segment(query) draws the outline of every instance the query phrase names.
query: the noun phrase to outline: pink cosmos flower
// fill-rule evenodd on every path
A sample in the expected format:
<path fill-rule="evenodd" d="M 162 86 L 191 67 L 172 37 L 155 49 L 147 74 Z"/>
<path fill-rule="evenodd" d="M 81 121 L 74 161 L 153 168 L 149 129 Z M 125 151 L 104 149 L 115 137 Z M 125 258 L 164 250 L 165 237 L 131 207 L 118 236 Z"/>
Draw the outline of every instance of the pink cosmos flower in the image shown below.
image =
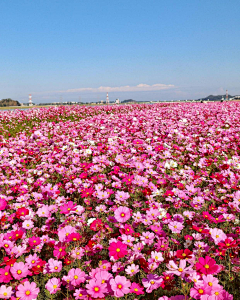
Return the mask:
<path fill-rule="evenodd" d="M 58 260 L 54 260 L 53 258 L 50 258 L 48 262 L 47 268 L 48 267 L 50 273 L 61 272 L 62 268 L 62 262 Z"/>
<path fill-rule="evenodd" d="M 38 237 L 32 237 L 30 238 L 29 238 L 28 242 L 30 247 L 34 247 L 40 244 L 41 243 L 41 239 Z"/>
<path fill-rule="evenodd" d="M 195 299 L 202 299 L 202 296 L 207 295 L 211 295 L 211 292 L 212 288 L 206 283 L 202 283 L 204 284 L 195 284 L 194 288 L 191 288 L 190 291 L 190 296 L 194 298 Z"/>
<path fill-rule="evenodd" d="M 1 269 L 0 270 L 0 283 L 8 283 L 11 279 L 12 281 L 12 277 L 9 270 L 10 270 L 10 266 L 6 266 L 5 268 Z"/>
<path fill-rule="evenodd" d="M 111 263 L 106 260 L 102 260 L 104 261 L 100 261 L 99 264 L 99 268 L 103 270 L 107 271 L 111 270 Z"/>
<path fill-rule="evenodd" d="M 71 253 L 71 257 L 76 259 L 80 259 L 84 256 L 85 250 L 82 248 L 76 248 L 72 250 Z"/>
<path fill-rule="evenodd" d="M 132 276 L 139 272 L 139 266 L 134 264 L 132 264 L 128 266 L 125 270 L 128 275 Z"/>
<path fill-rule="evenodd" d="M 210 231 L 211 236 L 213 239 L 216 245 L 219 245 L 217 244 L 223 241 L 227 238 L 226 234 L 220 229 L 216 228 L 212 229 Z"/>
<path fill-rule="evenodd" d="M 73 227 L 69 225 L 67 226 L 66 226 L 63 228 L 62 228 L 58 231 L 59 241 L 64 242 L 66 241 L 68 235 L 72 233 L 76 233 L 76 228 Z"/>
<path fill-rule="evenodd" d="M 114 296 L 118 298 L 121 297 L 125 296 L 124 295 L 129 293 L 131 284 L 129 280 L 124 276 L 121 276 L 117 275 L 116 277 L 111 279 L 110 282 L 111 287 L 114 293 Z"/>
<path fill-rule="evenodd" d="M 14 278 L 18 280 L 19 280 L 25 277 L 29 274 L 29 272 L 27 264 L 22 263 L 24 262 L 18 262 L 20 263 L 15 262 L 13 266 L 11 267 L 10 271 Z"/>
<path fill-rule="evenodd" d="M 40 290 L 37 286 L 35 282 L 31 282 L 31 284 L 29 281 L 25 281 L 23 285 L 22 284 L 18 286 L 18 291 L 16 292 L 16 296 L 20 298 L 22 300 L 31 300 L 36 299 L 40 291 Z"/>
<path fill-rule="evenodd" d="M 218 285 L 218 286 L 213 287 L 211 293 L 212 294 L 205 299 L 209 300 L 220 300 L 231 299 L 229 298 L 224 296 L 224 291 L 222 286 Z M 204 297 L 201 298 L 201 299 L 203 298 L 203 300 L 204 300 Z"/>
<path fill-rule="evenodd" d="M 39 261 L 39 257 L 35 252 L 33 255 L 29 255 L 28 258 L 27 256 L 25 260 L 30 270 L 33 266 L 37 265 L 38 259 Z"/>
<path fill-rule="evenodd" d="M 152 244 L 155 237 L 155 234 L 151 232 L 147 231 L 145 232 L 143 232 L 141 238 L 140 236 L 141 241 L 148 245 L 151 245 Z"/>
<path fill-rule="evenodd" d="M 60 245 L 55 245 L 54 248 L 53 254 L 56 258 L 61 259 L 67 254 L 65 250 L 66 248 L 66 246 L 62 245 L 61 246 L 62 242 Z"/>
<path fill-rule="evenodd" d="M 169 222 L 168 226 L 170 230 L 174 233 L 180 233 L 181 231 L 184 227 L 185 226 L 181 223 L 176 221 L 172 221 L 170 222 Z"/>
<path fill-rule="evenodd" d="M 161 252 L 153 251 L 151 253 L 151 258 L 156 262 L 160 262 L 164 261 L 164 259 Z"/>
<path fill-rule="evenodd" d="M 116 260 L 123 257 L 128 253 L 127 249 L 127 245 L 123 244 L 123 243 L 119 241 L 117 242 L 112 242 L 109 247 L 109 255 L 114 257 L 115 260 L 116 258 Z"/>
<path fill-rule="evenodd" d="M 47 205 L 43 205 L 41 208 L 40 207 L 36 213 L 39 217 L 46 217 L 46 218 L 50 217 L 51 213 L 50 214 L 49 207 Z"/>
<path fill-rule="evenodd" d="M 121 234 L 123 235 L 121 236 L 122 238 L 123 243 L 131 247 L 132 245 L 133 247 L 133 243 L 135 240 L 135 238 L 130 235 Z"/>
<path fill-rule="evenodd" d="M 54 294 L 58 291 L 61 290 L 60 285 L 61 287 L 61 282 L 59 278 L 54 278 L 56 277 L 49 279 L 45 286 L 45 288 L 51 293 L 49 294 Z"/>
<path fill-rule="evenodd" d="M 115 210 L 114 215 L 117 221 L 121 223 L 125 223 L 126 221 L 130 219 L 131 214 L 130 213 L 130 209 L 124 206 L 121 206 L 119 207 Z"/>
<path fill-rule="evenodd" d="M 77 300 L 80 299 L 85 299 L 83 300 L 89 299 L 89 296 L 86 290 L 82 288 L 78 289 L 76 289 L 73 295 L 74 295 L 74 298 L 75 296 Z"/>
<path fill-rule="evenodd" d="M 139 295 L 144 294 L 144 290 L 142 286 L 139 286 L 141 285 L 134 282 L 131 284 L 130 293 L 135 293 L 133 294 Z"/>
<path fill-rule="evenodd" d="M 91 279 L 87 285 L 86 286 L 88 293 L 94 298 L 103 298 L 108 291 L 107 288 L 107 284 L 95 279 Z"/>
<path fill-rule="evenodd" d="M 129 193 L 127 193 L 123 191 L 117 191 L 115 195 L 116 199 L 116 200 L 120 201 L 124 201 L 128 199 L 130 197 Z"/>
<path fill-rule="evenodd" d="M 12 287 L 10 286 L 8 287 L 4 285 L 1 285 L 0 288 L 0 299 L 9 299 L 11 296 L 13 292 L 12 291 Z"/>
<path fill-rule="evenodd" d="M 111 278 L 113 277 L 112 274 L 107 271 L 102 270 L 98 268 L 96 269 L 99 270 L 95 273 L 94 277 L 97 281 L 98 280 L 103 283 L 108 283 Z"/>
<path fill-rule="evenodd" d="M 216 261 L 212 258 L 208 256 L 204 257 L 206 258 L 201 257 L 200 256 L 199 261 L 200 262 L 196 263 L 196 270 L 203 274 L 207 275 L 208 274 L 217 274 L 219 271 L 219 267 L 216 263 Z"/>
<path fill-rule="evenodd" d="M 147 278 L 143 278 L 142 281 L 143 284 L 146 289 L 146 291 L 147 293 L 151 293 L 153 290 L 158 289 L 161 285 L 163 281 L 164 280 L 157 275 L 155 274 L 149 274 L 148 273 Z"/>
<path fill-rule="evenodd" d="M 82 236 L 78 233 L 72 233 L 68 235 L 66 239 L 67 242 L 75 242 L 81 239 Z"/>
<path fill-rule="evenodd" d="M 217 287 L 219 286 L 218 279 L 212 275 L 208 274 L 209 275 L 203 275 L 202 278 L 203 282 L 208 284 L 210 287 L 215 288 L 213 287 Z"/>
<path fill-rule="evenodd" d="M 2 240 L 4 241 L 0 244 L 2 248 L 3 247 L 5 249 L 6 253 L 10 255 L 12 251 L 13 246 L 14 248 L 14 243 L 8 240 Z"/>
<path fill-rule="evenodd" d="M 33 228 L 34 226 L 34 222 L 31 220 L 25 220 L 22 224 L 22 226 L 23 228 L 28 230 Z"/>
<path fill-rule="evenodd" d="M 70 281 L 73 286 L 77 286 L 78 285 L 81 283 L 85 282 L 86 278 L 85 280 L 86 274 L 81 269 L 77 268 L 75 269 L 71 269 L 68 273 L 69 278 L 70 276 Z"/>
<path fill-rule="evenodd" d="M 72 211 L 75 211 L 76 209 L 77 204 L 73 203 L 73 201 L 68 201 L 68 202 L 61 206 L 60 209 L 60 213 L 63 214 L 68 214 Z"/>

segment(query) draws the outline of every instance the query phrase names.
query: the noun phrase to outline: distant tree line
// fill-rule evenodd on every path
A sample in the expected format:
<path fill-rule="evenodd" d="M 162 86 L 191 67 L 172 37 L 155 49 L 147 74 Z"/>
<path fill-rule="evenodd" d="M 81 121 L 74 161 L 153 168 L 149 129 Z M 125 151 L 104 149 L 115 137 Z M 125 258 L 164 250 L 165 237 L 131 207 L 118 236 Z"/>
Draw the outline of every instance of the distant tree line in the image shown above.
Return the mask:
<path fill-rule="evenodd" d="M 5 98 L 7 99 L 2 99 L 0 102 L 0 107 L 16 106 L 21 106 L 19 102 L 17 100 L 13 100 L 10 98 Z"/>

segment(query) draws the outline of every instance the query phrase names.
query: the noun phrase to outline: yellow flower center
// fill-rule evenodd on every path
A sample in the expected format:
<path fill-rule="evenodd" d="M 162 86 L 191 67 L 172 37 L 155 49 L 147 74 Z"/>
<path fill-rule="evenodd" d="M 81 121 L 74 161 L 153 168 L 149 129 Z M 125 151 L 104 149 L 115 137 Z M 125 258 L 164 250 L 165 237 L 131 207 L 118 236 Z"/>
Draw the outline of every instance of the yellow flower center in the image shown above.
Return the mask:
<path fill-rule="evenodd" d="M 17 273 L 18 274 L 20 275 L 22 272 L 21 270 L 18 270 Z"/>
<path fill-rule="evenodd" d="M 203 294 L 205 292 L 201 289 L 198 290 L 199 294 Z"/>
<path fill-rule="evenodd" d="M 179 268 L 178 271 L 181 272 L 184 270 L 181 268 Z"/>
<path fill-rule="evenodd" d="M 53 285 L 53 288 L 56 289 L 57 287 L 57 285 Z"/>
<path fill-rule="evenodd" d="M 208 285 L 211 286 L 213 285 L 212 282 L 208 282 Z"/>
<path fill-rule="evenodd" d="M 203 266 L 207 269 L 209 268 L 209 265 L 207 264 Z"/>
<path fill-rule="evenodd" d="M 26 295 L 30 295 L 31 292 L 28 290 L 26 291 Z"/>
<path fill-rule="evenodd" d="M 76 275 L 75 274 L 74 279 L 78 279 L 78 276 Z"/>
<path fill-rule="evenodd" d="M 139 290 L 136 288 L 133 290 L 137 292 Z"/>
<path fill-rule="evenodd" d="M 118 248 L 117 247 L 116 252 L 120 252 L 120 248 Z"/>
<path fill-rule="evenodd" d="M 121 283 L 120 285 L 119 283 L 118 288 L 121 289 L 122 287 Z"/>

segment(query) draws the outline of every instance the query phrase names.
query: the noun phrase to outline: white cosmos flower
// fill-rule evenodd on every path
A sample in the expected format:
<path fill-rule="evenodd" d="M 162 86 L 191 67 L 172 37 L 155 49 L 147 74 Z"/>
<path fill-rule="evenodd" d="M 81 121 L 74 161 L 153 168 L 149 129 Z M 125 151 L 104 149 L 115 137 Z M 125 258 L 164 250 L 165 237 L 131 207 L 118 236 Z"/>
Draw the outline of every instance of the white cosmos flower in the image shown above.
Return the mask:
<path fill-rule="evenodd" d="M 96 220 L 96 218 L 91 218 L 89 219 L 88 219 L 87 224 L 89 227 L 92 223 L 92 222 Z"/>
<path fill-rule="evenodd" d="M 86 149 L 85 152 L 85 154 L 92 154 L 92 150 L 90 149 Z"/>
<path fill-rule="evenodd" d="M 161 219 L 166 216 L 167 211 L 163 208 L 158 208 L 158 209 L 160 213 L 161 214 L 157 217 L 160 219 Z"/>

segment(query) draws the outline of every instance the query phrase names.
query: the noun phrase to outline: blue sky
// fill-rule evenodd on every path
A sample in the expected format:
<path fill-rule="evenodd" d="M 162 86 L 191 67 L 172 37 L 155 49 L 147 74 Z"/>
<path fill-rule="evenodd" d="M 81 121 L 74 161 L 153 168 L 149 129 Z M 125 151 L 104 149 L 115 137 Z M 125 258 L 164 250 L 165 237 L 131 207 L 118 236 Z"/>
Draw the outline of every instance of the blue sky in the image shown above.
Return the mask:
<path fill-rule="evenodd" d="M 23 102 L 27 102 L 28 94 L 32 92 L 33 102 L 71 101 L 94 101 L 105 99 L 108 90 L 110 100 L 120 99 L 153 100 L 187 99 L 204 97 L 210 94 L 223 94 L 227 88 L 230 94 L 240 94 L 240 0 L 190 0 L 137 0 L 35 0 L 0 0 L 0 99 L 9 97 Z"/>

